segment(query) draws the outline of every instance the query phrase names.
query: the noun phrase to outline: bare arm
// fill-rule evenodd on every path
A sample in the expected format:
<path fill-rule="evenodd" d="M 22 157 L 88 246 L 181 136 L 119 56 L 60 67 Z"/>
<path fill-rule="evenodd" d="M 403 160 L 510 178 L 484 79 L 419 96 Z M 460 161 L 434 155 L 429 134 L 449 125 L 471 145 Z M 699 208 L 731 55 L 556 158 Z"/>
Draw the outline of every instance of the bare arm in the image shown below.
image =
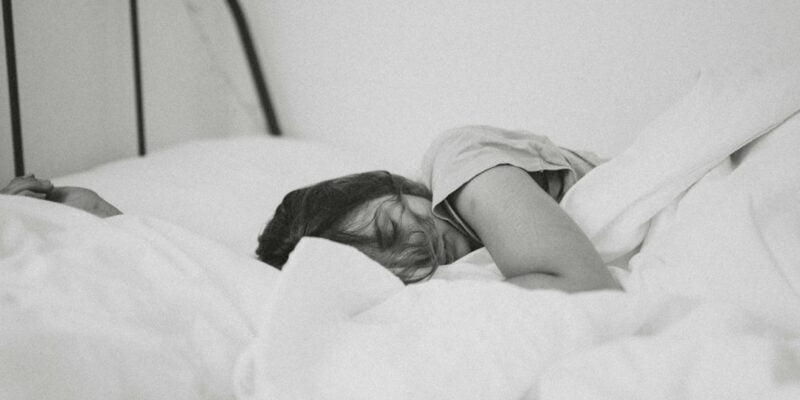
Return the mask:
<path fill-rule="evenodd" d="M 14 178 L 7 186 L 0 189 L 0 194 L 17 195 L 29 197 L 61 203 L 74 208 L 80 209 L 102 218 L 122 214 L 121 211 L 103 199 L 95 192 L 86 188 L 74 187 L 55 187 L 49 180 L 39 179 L 32 175 L 30 175 Z"/>
<path fill-rule="evenodd" d="M 552 198 L 539 187 L 526 171 L 513 166 L 500 165 L 479 174 L 450 197 L 458 212 L 479 236 L 508 282 L 527 288 L 550 288 L 572 292 L 577 291 L 619 288 L 589 240 L 576 224 L 558 205 Z"/>
<path fill-rule="evenodd" d="M 105 218 L 122 214 L 122 212 L 114 206 L 106 201 L 95 192 L 89 189 L 78 187 L 55 187 L 47 198 L 47 200 L 64 204 L 77 209 L 83 210 L 101 218 Z"/>

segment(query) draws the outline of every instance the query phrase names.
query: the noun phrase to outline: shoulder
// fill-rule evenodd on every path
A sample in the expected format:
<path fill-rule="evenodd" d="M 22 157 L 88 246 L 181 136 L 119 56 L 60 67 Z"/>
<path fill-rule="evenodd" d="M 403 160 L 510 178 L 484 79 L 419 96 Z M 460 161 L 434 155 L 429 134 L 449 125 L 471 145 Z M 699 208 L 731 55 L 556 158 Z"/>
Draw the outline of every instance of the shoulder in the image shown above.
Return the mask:
<path fill-rule="evenodd" d="M 456 157 L 473 155 L 477 152 L 483 153 L 500 150 L 504 151 L 515 150 L 529 151 L 544 148 L 556 148 L 547 137 L 524 131 L 506 129 L 483 125 L 469 125 L 447 130 L 437 135 L 429 146 L 423 157 L 423 163 L 427 166 L 432 166 L 436 161 L 444 159 L 451 160 Z"/>
<path fill-rule="evenodd" d="M 426 153 L 429 155 L 434 155 L 444 150 L 456 148 L 504 144 L 508 144 L 517 145 L 521 143 L 543 143 L 551 144 L 547 137 L 526 131 L 505 129 L 486 125 L 468 125 L 447 130 L 441 133 L 433 140 Z"/>
<path fill-rule="evenodd" d="M 422 169 L 423 176 L 430 176 L 434 170 L 449 169 L 457 167 L 461 168 L 478 163 L 504 163 L 517 164 L 521 162 L 526 169 L 532 168 L 538 170 L 545 167 L 539 160 L 563 158 L 558 148 L 545 136 L 526 131 L 506 129 L 483 125 L 468 125 L 444 131 L 433 140 L 423 156 Z"/>

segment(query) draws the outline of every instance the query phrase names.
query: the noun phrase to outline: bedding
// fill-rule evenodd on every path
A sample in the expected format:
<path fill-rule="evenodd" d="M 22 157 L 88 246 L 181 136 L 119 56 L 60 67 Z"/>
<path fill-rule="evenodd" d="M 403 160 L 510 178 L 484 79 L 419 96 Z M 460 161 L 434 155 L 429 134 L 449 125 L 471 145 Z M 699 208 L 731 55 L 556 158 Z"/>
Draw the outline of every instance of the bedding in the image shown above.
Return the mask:
<path fill-rule="evenodd" d="M 277 272 L 254 259 L 235 252 L 207 238 L 160 220 L 124 215 L 104 219 L 58 204 L 16 196 L 0 195 L 0 398 L 11 399 L 224 398 L 233 397 L 229 377 L 239 351 L 256 336 L 256 328 Z"/>
<path fill-rule="evenodd" d="M 241 354 L 235 372 L 238 398 L 323 399 L 438 399 L 663 398 L 686 399 L 727 398 L 763 398 L 780 393 L 800 394 L 800 344 L 794 334 L 770 324 L 729 303 L 697 300 L 679 296 L 600 292 L 569 295 L 554 291 L 527 291 L 496 282 L 478 280 L 436 281 L 403 287 L 392 276 L 352 249 L 319 239 L 303 239 L 298 253 L 286 264 L 273 293 L 274 301 L 262 324 L 260 336 Z"/>
<path fill-rule="evenodd" d="M 675 399 L 800 398 L 800 209 L 800 160 L 793 154 L 800 146 L 800 69 L 755 69 L 704 72 L 694 90 L 646 129 L 625 153 L 592 171 L 569 191 L 562 205 L 586 231 L 627 291 L 568 294 L 555 291 L 528 291 L 505 284 L 487 252 L 479 250 L 440 270 L 430 282 L 407 286 L 355 249 L 322 239 L 303 238 L 280 273 L 254 259 L 252 253 L 259 231 L 287 190 L 325 178 L 382 166 L 379 159 L 326 144 L 264 138 L 198 142 L 55 180 L 55 184 L 91 187 L 127 214 L 103 220 L 61 205 L 13 196 L 0 196 L 0 398 L 358 399 L 567 399 L 624 398 Z"/>
<path fill-rule="evenodd" d="M 77 174 L 53 178 L 54 184 L 89 187 L 126 213 L 106 220 L 58 204 L 0 195 L 0 370 L 0 399 L 26 398 L 232 398 L 231 369 L 240 349 L 253 338 L 278 271 L 254 259 L 255 240 L 285 193 L 297 187 L 331 177 L 385 166 L 373 155 L 327 143 L 253 136 L 197 141 L 153 153 L 147 157 L 117 161 Z"/>
<path fill-rule="evenodd" d="M 800 163 L 794 153 L 800 148 L 800 76 L 796 66 L 749 65 L 705 72 L 691 93 L 646 129 L 632 146 L 618 157 L 599 167 L 576 185 L 561 204 L 590 237 L 606 262 L 641 248 L 630 262 L 627 290 L 661 291 L 732 301 L 776 322 L 800 329 L 800 215 L 797 208 L 800 198 Z"/>
<path fill-rule="evenodd" d="M 565 208 L 585 228 L 626 287 L 626 292 L 603 292 L 568 295 L 550 291 L 525 291 L 501 283 L 483 249 L 442 270 L 449 277 L 403 288 L 391 275 L 352 249 L 318 239 L 304 239 L 279 276 L 270 310 L 262 321 L 260 335 L 238 359 L 236 381 L 239 398 L 395 399 L 501 399 L 649 398 L 666 399 L 797 398 L 800 394 L 800 306 L 798 294 L 800 226 L 800 163 L 794 153 L 800 146 L 800 79 L 795 70 L 742 69 L 706 72 L 689 95 L 648 128 L 626 154 L 604 165 L 576 185 L 565 200 Z M 628 263 L 612 263 L 639 247 Z M 468 271 L 469 279 L 456 279 L 459 270 Z"/>

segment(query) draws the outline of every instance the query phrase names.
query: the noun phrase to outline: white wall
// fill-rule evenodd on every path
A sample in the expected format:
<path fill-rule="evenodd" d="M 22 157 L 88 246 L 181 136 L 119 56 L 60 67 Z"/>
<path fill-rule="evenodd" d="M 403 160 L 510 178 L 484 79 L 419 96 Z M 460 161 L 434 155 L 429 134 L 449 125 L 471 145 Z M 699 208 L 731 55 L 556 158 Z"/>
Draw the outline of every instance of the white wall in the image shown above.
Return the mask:
<path fill-rule="evenodd" d="M 700 66 L 731 62 L 735 58 L 774 55 L 800 57 L 800 2 L 793 0 L 670 0 L 591 0 L 535 1 L 513 0 L 473 1 L 442 0 L 436 1 L 360 0 L 325 2 L 306 0 L 268 0 L 257 5 L 266 67 L 284 129 L 292 136 L 346 141 L 397 154 L 419 154 L 436 133 L 453 126 L 476 123 L 534 130 L 554 137 L 559 144 L 590 148 L 604 155 L 616 154 L 638 130 L 689 89 Z"/>
<path fill-rule="evenodd" d="M 134 121 L 130 55 L 130 31 L 126 23 L 127 8 L 124 2 L 106 2 L 95 0 L 70 1 L 38 1 L 14 2 L 14 22 L 25 162 L 26 170 L 41 176 L 55 176 L 67 170 L 84 168 L 103 161 L 136 154 L 135 135 L 130 134 Z"/>
<path fill-rule="evenodd" d="M 191 138 L 202 138 L 249 133 L 265 134 L 265 123 L 258 105 L 240 41 L 231 15 L 223 0 L 140 0 L 142 19 L 142 53 L 145 74 L 144 82 L 149 148 L 156 149 L 175 144 Z"/>

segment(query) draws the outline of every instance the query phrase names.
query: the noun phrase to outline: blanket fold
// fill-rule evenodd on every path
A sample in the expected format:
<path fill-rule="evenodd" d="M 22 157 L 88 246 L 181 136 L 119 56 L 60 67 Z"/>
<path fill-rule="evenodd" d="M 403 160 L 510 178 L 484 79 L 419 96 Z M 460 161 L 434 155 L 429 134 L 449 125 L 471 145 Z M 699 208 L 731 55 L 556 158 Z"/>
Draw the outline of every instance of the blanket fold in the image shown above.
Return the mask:
<path fill-rule="evenodd" d="M 642 131 L 631 146 L 609 162 L 598 167 L 574 186 L 560 203 L 588 235 L 606 262 L 619 258 L 632 251 L 643 242 L 650 220 L 708 172 L 746 144 L 780 126 L 800 110 L 800 76 L 796 65 L 761 65 L 749 64 L 702 71 L 694 89 Z"/>

